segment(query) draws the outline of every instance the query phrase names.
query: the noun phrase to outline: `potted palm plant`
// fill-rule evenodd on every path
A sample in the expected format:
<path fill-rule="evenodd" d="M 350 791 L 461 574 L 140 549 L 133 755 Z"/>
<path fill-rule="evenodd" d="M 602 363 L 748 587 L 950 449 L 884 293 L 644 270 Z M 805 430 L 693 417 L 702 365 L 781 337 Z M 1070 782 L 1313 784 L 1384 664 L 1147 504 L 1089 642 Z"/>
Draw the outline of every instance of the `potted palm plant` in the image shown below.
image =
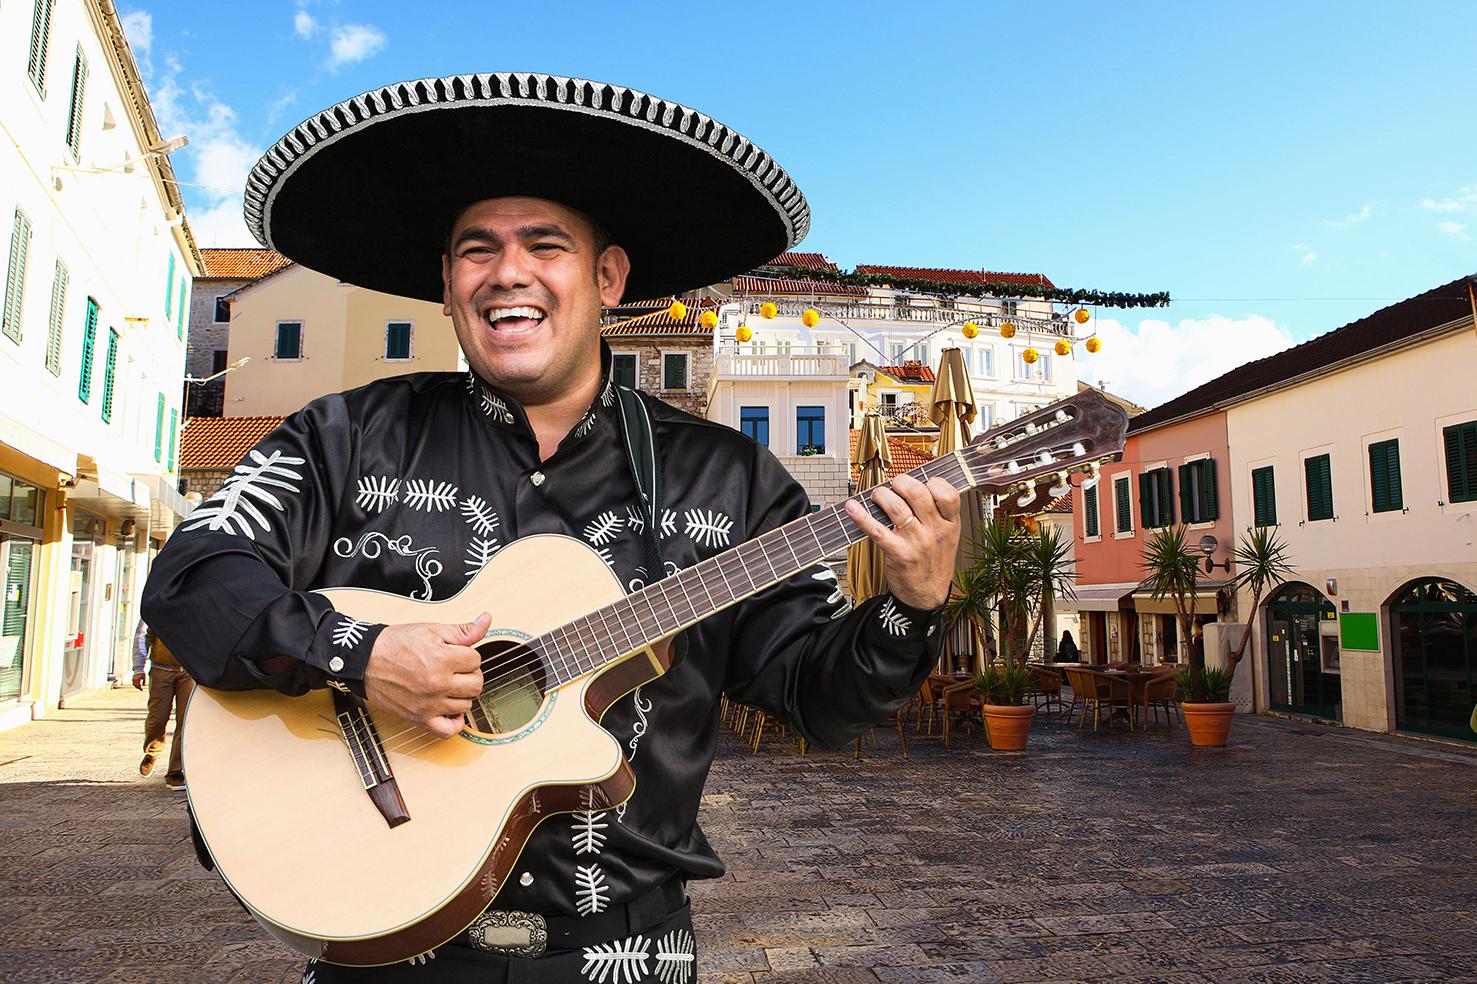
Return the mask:
<path fill-rule="evenodd" d="M 1035 707 L 1026 702 L 1031 680 L 1029 671 L 1023 666 L 995 664 L 975 678 L 975 687 L 981 696 L 988 740 L 993 750 L 1022 751 L 1026 746 Z"/>

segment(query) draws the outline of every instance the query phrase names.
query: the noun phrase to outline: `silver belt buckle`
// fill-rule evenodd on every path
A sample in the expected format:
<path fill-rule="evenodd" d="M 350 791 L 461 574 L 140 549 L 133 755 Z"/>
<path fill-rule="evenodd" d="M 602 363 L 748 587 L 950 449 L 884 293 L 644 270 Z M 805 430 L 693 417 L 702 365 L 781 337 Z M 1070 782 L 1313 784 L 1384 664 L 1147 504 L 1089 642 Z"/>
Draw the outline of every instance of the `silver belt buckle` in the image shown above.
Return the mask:
<path fill-rule="evenodd" d="M 466 930 L 469 943 L 476 950 L 508 956 L 534 958 L 543 956 L 547 950 L 548 936 L 546 920 L 541 915 L 518 911 L 489 910 L 480 915 Z"/>

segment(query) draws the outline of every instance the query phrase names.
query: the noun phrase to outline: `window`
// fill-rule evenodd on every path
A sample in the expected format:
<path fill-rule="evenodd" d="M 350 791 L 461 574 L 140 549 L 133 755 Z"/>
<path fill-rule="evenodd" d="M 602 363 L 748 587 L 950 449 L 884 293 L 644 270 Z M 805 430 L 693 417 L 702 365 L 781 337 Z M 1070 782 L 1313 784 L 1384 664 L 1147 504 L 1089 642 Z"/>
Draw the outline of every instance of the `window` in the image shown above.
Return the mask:
<path fill-rule="evenodd" d="M 1053 378 L 1053 355 L 1044 352 L 1039 355 L 1037 366 L 1040 365 L 1041 377 L 1045 382 L 1051 382 Z"/>
<path fill-rule="evenodd" d="M 1008 317 L 1016 317 L 1018 314 L 1018 301 L 1014 300 L 1005 300 L 1001 302 L 1001 314 Z"/>
<path fill-rule="evenodd" d="M 825 416 L 824 407 L 816 406 L 797 407 L 797 454 L 825 454 Z"/>
<path fill-rule="evenodd" d="M 103 423 L 110 423 L 112 415 L 118 343 L 119 337 L 116 329 L 109 328 L 109 334 L 101 413 Z"/>
<path fill-rule="evenodd" d="M 1113 477 L 1113 482 L 1115 506 L 1115 532 L 1119 534 L 1131 534 L 1133 530 L 1131 503 L 1130 475 L 1124 474 Z"/>
<path fill-rule="evenodd" d="M 173 301 L 175 262 L 174 254 L 170 252 L 167 257 L 168 263 L 168 270 L 166 278 L 165 319 L 173 318 Z"/>
<path fill-rule="evenodd" d="M 84 99 L 88 68 L 79 45 L 76 52 L 72 83 L 71 98 L 66 136 L 66 142 L 75 161 L 79 157 Z"/>
<path fill-rule="evenodd" d="M 1371 498 L 1371 511 L 1377 513 L 1403 510 L 1403 494 L 1400 471 L 1398 438 L 1371 443 L 1368 448 L 1370 472 Z"/>
<path fill-rule="evenodd" d="M 69 277 L 68 271 L 64 263 L 58 258 L 54 275 L 48 331 L 48 338 L 45 359 L 46 368 L 55 376 L 59 376 L 65 302 L 66 293 Z"/>
<path fill-rule="evenodd" d="M 759 444 L 767 447 L 769 443 L 769 407 L 740 407 L 740 426 L 741 432 Z"/>
<path fill-rule="evenodd" d="M 1477 501 L 1477 421 L 1470 421 L 1443 428 L 1444 455 L 1446 464 L 1449 503 Z"/>
<path fill-rule="evenodd" d="M 1084 529 L 1085 538 L 1100 538 L 1100 527 L 1099 506 L 1097 486 L 1096 485 L 1083 491 Z"/>
<path fill-rule="evenodd" d="M 278 322 L 277 329 L 274 356 L 278 360 L 297 360 L 302 358 L 302 322 Z"/>
<path fill-rule="evenodd" d="M 906 343 L 894 342 L 891 345 L 891 365 L 900 365 L 904 359 L 904 354 L 907 348 Z"/>
<path fill-rule="evenodd" d="M 40 94 L 45 97 L 45 79 L 52 11 L 54 7 L 54 0 L 34 0 L 33 19 L 27 67 L 28 74 Z"/>
<path fill-rule="evenodd" d="M 225 295 L 215 297 L 214 310 L 214 323 L 228 323 L 230 319 L 230 302 Z"/>
<path fill-rule="evenodd" d="M 1334 508 L 1331 487 L 1331 473 L 1330 456 L 1326 454 L 1305 458 L 1307 520 L 1312 521 L 1320 521 L 1334 518 Z"/>
<path fill-rule="evenodd" d="M 386 327 L 384 359 L 389 360 L 409 360 L 411 356 L 412 322 L 389 322 Z"/>
<path fill-rule="evenodd" d="M 162 461 L 163 435 L 165 404 L 165 398 L 161 391 L 157 397 L 156 428 L 154 447 L 154 457 L 156 461 Z"/>
<path fill-rule="evenodd" d="M 1254 524 L 1258 527 L 1273 526 L 1277 525 L 1274 469 L 1271 465 L 1252 470 Z"/>
<path fill-rule="evenodd" d="M 211 368 L 211 374 L 213 375 L 224 372 L 228 365 L 228 350 L 224 349 L 217 349 L 212 351 Z"/>
<path fill-rule="evenodd" d="M 18 206 L 15 211 L 7 267 L 3 311 L 0 319 L 3 323 L 3 333 L 17 343 L 21 341 L 22 335 L 21 320 L 23 307 L 24 283 L 32 225 L 24 212 Z"/>
<path fill-rule="evenodd" d="M 1167 527 L 1174 523 L 1171 474 L 1167 467 L 1159 467 L 1141 473 L 1139 477 L 1140 493 L 1140 509 L 1143 525 L 1146 529 Z"/>
<path fill-rule="evenodd" d="M 637 386 L 637 355 L 633 353 L 617 353 L 613 354 L 612 373 L 616 384 L 634 390 Z"/>
<path fill-rule="evenodd" d="M 1201 523 L 1212 522 L 1218 518 L 1218 506 L 1216 490 L 1216 472 L 1214 459 L 1206 458 L 1181 464 L 1178 470 L 1182 521 L 1186 523 Z"/>
<path fill-rule="evenodd" d="M 977 421 L 978 425 L 981 430 L 986 430 L 992 427 L 995 422 L 995 407 L 993 403 L 984 403 L 977 406 Z"/>
<path fill-rule="evenodd" d="M 187 292 L 188 286 L 186 281 L 182 276 L 179 281 L 178 304 L 176 311 L 177 337 L 183 341 L 187 306 Z"/>
<path fill-rule="evenodd" d="M 169 416 L 169 441 L 168 470 L 172 472 L 176 470 L 176 458 L 178 431 L 178 409 L 171 409 Z"/>
<path fill-rule="evenodd" d="M 688 379 L 689 357 L 687 353 L 663 353 L 663 388 L 667 390 L 684 390 L 688 388 L 689 383 Z"/>
<path fill-rule="evenodd" d="M 95 299 L 88 297 L 79 380 L 78 397 L 81 402 L 88 403 L 90 398 L 99 307 Z"/>
<path fill-rule="evenodd" d="M 991 345 L 980 350 L 978 360 L 981 374 L 988 377 L 995 376 L 994 357 L 993 359 L 994 349 Z"/>
<path fill-rule="evenodd" d="M 1025 348 L 1017 348 L 1013 350 L 1014 378 L 1020 380 L 1035 380 L 1050 379 L 1048 364 L 1049 357 L 1038 350 L 1037 361 L 1033 364 L 1027 364 L 1023 357 Z"/>

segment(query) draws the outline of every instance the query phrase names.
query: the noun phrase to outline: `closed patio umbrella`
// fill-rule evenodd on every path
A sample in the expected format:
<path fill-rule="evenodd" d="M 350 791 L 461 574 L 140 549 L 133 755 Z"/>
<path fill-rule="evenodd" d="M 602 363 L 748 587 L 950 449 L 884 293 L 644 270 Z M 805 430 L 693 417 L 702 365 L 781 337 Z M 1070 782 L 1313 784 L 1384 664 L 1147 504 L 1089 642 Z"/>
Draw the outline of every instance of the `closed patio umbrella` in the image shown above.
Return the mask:
<path fill-rule="evenodd" d="M 865 416 L 856 451 L 856 459 L 859 464 L 858 491 L 870 489 L 887 481 L 891 457 L 881 416 L 869 413 Z M 854 604 L 883 593 L 886 589 L 882 559 L 879 547 L 869 538 L 863 538 L 848 549 L 847 573 L 848 588 Z"/>
<path fill-rule="evenodd" d="M 942 456 L 968 445 L 972 435 L 971 426 L 978 415 L 970 380 L 960 348 L 945 348 L 936 374 L 930 407 L 930 418 L 939 428 L 939 436 L 935 449 L 935 456 Z M 961 497 L 961 534 L 955 570 L 968 570 L 976 561 L 974 544 L 980 537 L 984 522 L 984 497 L 977 492 L 962 492 Z M 975 651 L 975 672 L 984 672 L 985 653 Z"/>

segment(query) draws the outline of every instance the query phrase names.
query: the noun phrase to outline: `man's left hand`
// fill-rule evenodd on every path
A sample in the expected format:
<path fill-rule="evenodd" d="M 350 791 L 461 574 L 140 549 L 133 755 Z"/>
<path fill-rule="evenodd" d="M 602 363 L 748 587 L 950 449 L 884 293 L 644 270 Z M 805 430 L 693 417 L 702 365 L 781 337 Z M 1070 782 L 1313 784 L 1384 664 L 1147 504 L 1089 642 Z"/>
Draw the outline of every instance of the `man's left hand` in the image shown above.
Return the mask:
<path fill-rule="evenodd" d="M 873 500 L 893 522 L 891 527 L 877 521 L 854 499 L 849 499 L 845 506 L 847 513 L 882 550 L 889 590 L 900 601 L 915 608 L 932 610 L 947 601 L 954 572 L 960 532 L 960 496 L 952 485 L 942 478 L 933 478 L 925 484 L 903 474 L 887 483 L 871 490 Z"/>

